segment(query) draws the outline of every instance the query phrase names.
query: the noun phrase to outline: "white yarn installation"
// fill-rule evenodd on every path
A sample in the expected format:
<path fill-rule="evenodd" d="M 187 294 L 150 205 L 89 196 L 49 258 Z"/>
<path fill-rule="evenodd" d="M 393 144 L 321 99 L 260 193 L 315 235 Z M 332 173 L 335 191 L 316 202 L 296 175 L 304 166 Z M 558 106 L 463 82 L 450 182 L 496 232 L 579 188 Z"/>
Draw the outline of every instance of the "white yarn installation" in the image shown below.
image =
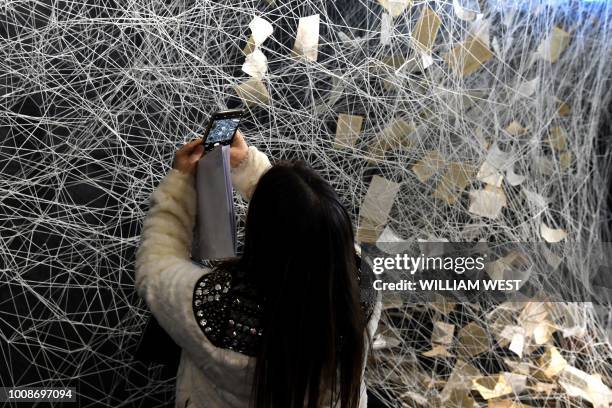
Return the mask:
<path fill-rule="evenodd" d="M 248 111 L 242 130 L 248 142 L 268 154 L 272 161 L 304 159 L 332 184 L 353 216 L 358 240 L 374 243 L 402 240 L 572 243 L 548 254 L 548 261 L 582 279 L 594 273 L 602 261 L 590 254 L 611 240 L 610 213 L 606 203 L 611 183 L 610 103 L 612 3 L 605 0 L 319 1 L 93 1 L 7 2 L 0 11 L 0 342 L 2 386 L 69 386 L 79 377 L 85 406 L 132 406 L 146 396 L 161 401 L 172 396 L 172 382 L 157 383 L 159 371 L 145 369 L 131 357 L 148 315 L 144 303 L 133 290 L 133 260 L 149 195 L 169 169 L 175 149 L 197 135 L 212 111 L 242 106 Z M 589 303 L 533 303 L 497 306 L 392 304 L 387 300 L 366 377 L 371 391 L 389 406 L 483 406 L 544 405 L 555 400 L 562 406 L 608 406 L 612 403 L 611 384 L 610 309 Z M 248 204 L 236 196 L 238 217 L 243 218 Z"/>

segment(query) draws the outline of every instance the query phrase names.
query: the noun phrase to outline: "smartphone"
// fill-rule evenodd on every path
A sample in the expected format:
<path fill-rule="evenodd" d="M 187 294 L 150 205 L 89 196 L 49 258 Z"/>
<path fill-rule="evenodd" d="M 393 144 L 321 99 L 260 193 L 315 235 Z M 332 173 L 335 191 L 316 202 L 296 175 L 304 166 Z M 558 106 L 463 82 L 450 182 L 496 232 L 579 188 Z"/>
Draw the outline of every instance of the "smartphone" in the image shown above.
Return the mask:
<path fill-rule="evenodd" d="M 227 145 L 231 144 L 241 121 L 245 111 L 241 109 L 220 111 L 213 114 L 203 135 L 205 151 L 208 151 L 219 145 Z"/>

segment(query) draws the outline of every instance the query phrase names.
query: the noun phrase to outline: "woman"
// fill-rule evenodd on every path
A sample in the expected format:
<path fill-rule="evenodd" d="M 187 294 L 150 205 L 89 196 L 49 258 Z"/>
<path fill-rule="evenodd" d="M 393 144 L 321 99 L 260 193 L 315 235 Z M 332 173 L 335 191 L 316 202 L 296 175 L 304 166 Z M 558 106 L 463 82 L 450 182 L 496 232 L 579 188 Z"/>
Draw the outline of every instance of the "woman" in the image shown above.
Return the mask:
<path fill-rule="evenodd" d="M 136 287 L 161 325 L 182 349 L 177 379 L 176 407 L 245 407 L 264 408 L 320 407 L 363 408 L 368 404 L 363 376 L 368 348 L 380 316 L 380 302 L 360 295 L 360 278 L 364 276 L 358 268 L 350 218 L 331 186 L 302 163 L 283 163 L 271 166 L 267 157 L 253 146 L 248 146 L 239 131 L 230 149 L 232 183 L 245 199 L 250 200 L 246 222 L 244 251 L 240 258 L 224 262 L 211 270 L 189 261 L 196 206 L 195 167 L 203 152 L 201 139 L 191 141 L 177 151 L 173 167 L 151 196 L 149 213 L 143 224 L 142 240 L 136 256 Z"/>

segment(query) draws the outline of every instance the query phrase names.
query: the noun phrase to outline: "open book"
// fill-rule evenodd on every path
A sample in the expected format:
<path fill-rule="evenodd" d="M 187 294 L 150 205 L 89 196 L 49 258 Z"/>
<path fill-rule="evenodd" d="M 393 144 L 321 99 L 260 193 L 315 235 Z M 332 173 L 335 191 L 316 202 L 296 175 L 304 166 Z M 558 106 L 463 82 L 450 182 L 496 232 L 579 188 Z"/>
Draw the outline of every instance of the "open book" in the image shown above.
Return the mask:
<path fill-rule="evenodd" d="M 213 260 L 234 257 L 236 253 L 236 229 L 233 198 L 233 190 L 231 181 L 230 168 L 229 146 L 219 146 L 204 154 L 197 164 L 196 179 L 197 201 L 196 219 L 191 256 L 193 260 Z"/>

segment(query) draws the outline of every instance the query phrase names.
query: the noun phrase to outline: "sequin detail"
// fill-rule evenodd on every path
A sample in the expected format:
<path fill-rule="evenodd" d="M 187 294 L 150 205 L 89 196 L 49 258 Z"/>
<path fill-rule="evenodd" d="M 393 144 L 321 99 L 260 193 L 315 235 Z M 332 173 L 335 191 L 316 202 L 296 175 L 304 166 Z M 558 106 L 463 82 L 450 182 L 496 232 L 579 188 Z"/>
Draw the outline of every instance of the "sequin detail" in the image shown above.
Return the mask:
<path fill-rule="evenodd" d="M 200 328 L 212 344 L 217 347 L 232 350 L 250 356 L 255 356 L 259 347 L 262 331 L 259 325 L 261 317 L 261 306 L 255 299 L 254 293 L 243 288 L 231 271 L 216 269 L 201 277 L 195 285 L 193 299 L 193 309 Z"/>
<path fill-rule="evenodd" d="M 232 350 L 248 356 L 256 356 L 260 345 L 263 330 L 260 326 L 263 308 L 253 288 L 245 284 L 243 278 L 244 274 L 236 270 L 224 270 L 217 268 L 210 273 L 202 276 L 195 284 L 192 303 L 195 317 L 199 327 L 213 345 L 217 347 Z M 357 279 L 361 288 L 361 308 L 368 321 L 373 311 L 376 298 L 376 293 L 371 285 L 374 278 L 373 272 L 368 267 L 361 267 L 358 273 Z"/>

